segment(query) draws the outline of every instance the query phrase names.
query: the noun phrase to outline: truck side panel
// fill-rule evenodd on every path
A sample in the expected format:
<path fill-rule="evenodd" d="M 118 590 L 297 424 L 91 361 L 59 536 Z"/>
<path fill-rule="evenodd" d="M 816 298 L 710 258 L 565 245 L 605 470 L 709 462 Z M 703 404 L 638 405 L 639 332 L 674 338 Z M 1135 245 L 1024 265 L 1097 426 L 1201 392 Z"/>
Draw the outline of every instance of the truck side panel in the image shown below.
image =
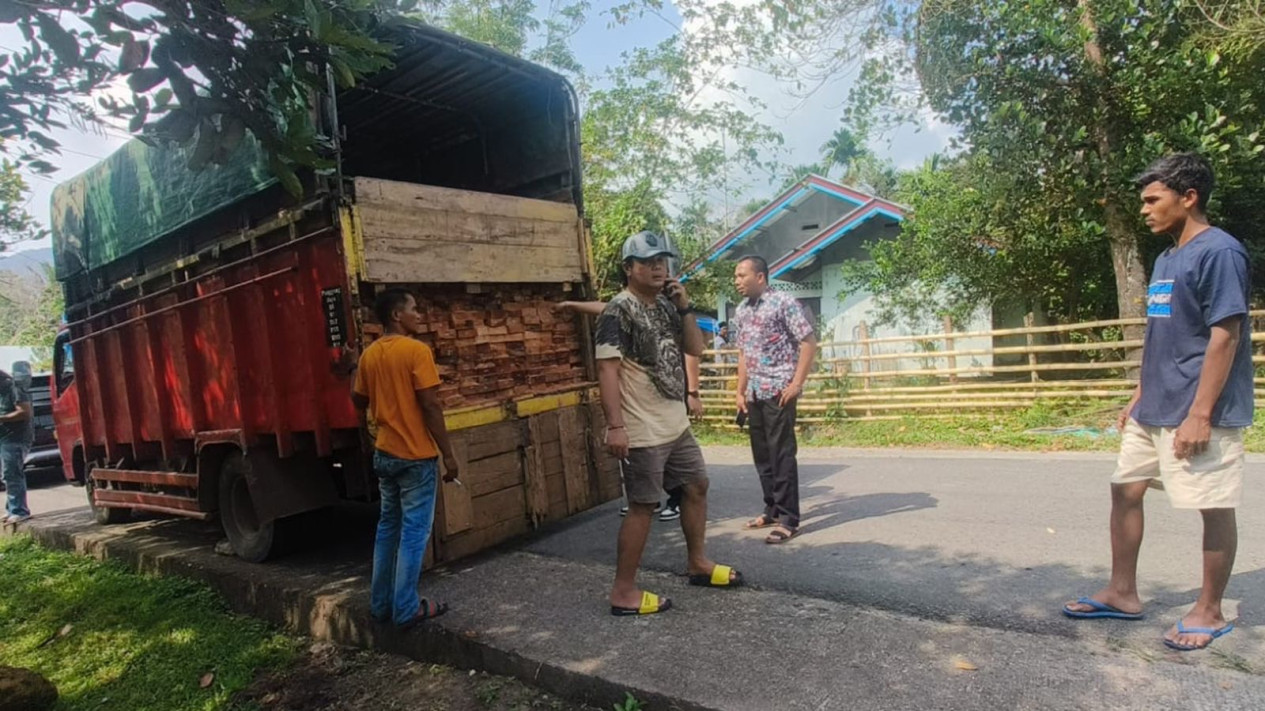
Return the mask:
<path fill-rule="evenodd" d="M 292 452 L 294 435 L 303 433 L 321 455 L 331 453 L 333 430 L 356 428 L 357 418 L 348 398 L 350 370 L 339 367 L 351 320 L 346 273 L 340 235 L 326 223 L 307 235 L 267 235 L 200 263 L 164 294 L 146 299 L 143 288 L 126 300 L 72 325 L 80 397 L 88 404 L 83 413 L 85 442 L 96 457 L 150 459 L 141 452 L 148 447 L 161 449 L 165 460 L 194 450 L 201 432 L 238 432 L 245 441 L 275 440 L 280 454 Z"/>

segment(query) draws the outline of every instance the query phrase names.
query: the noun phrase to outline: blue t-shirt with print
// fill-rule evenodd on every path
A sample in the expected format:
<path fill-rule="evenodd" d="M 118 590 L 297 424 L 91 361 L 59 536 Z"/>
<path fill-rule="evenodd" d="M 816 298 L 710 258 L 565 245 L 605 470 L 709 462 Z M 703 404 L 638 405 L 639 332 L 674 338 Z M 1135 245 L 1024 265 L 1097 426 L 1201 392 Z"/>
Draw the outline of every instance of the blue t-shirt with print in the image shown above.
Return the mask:
<path fill-rule="evenodd" d="M 1254 407 L 1250 325 L 1247 315 L 1251 281 L 1248 253 L 1238 240 L 1218 228 L 1208 228 L 1181 248 L 1170 247 L 1157 258 L 1148 291 L 1148 313 L 1141 372 L 1142 395 L 1131 415 L 1139 424 L 1174 428 L 1184 421 L 1194 400 L 1213 324 L 1237 316 L 1242 326 L 1229 377 L 1213 410 L 1211 421 L 1214 427 L 1238 428 L 1252 424 Z"/>

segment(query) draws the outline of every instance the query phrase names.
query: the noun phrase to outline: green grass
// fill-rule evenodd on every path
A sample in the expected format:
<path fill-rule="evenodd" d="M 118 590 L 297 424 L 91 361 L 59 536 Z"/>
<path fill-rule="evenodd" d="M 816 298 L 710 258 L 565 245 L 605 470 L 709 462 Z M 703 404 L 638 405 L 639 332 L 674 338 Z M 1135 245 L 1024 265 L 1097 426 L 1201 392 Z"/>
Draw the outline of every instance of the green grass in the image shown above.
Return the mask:
<path fill-rule="evenodd" d="M 801 425 L 800 446 L 823 446 L 873 448 L 925 448 L 1048 451 L 1116 451 L 1119 446 L 1119 438 L 1113 434 L 1102 436 L 1027 434 L 1032 429 L 1076 426 L 1104 430 L 1113 426 L 1120 408 L 1099 403 L 1068 402 L 1056 404 L 1044 404 L 1023 410 L 1015 410 L 985 415 L 969 415 L 939 419 L 923 419 L 908 417 L 897 420 L 860 422 L 843 420 L 829 424 Z M 746 432 L 702 426 L 694 430 L 701 444 L 749 446 Z M 1258 426 L 1247 429 L 1245 445 L 1248 452 L 1265 452 L 1265 428 Z M 1265 413 L 1261 417 L 1265 425 Z"/>
<path fill-rule="evenodd" d="M 221 599 L 210 588 L 177 578 L 141 577 L 115 564 L 42 549 L 27 537 L 0 539 L 0 664 L 29 668 L 43 674 L 58 687 L 61 697 L 57 711 L 87 710 L 158 711 L 208 710 L 222 708 L 234 692 L 247 686 L 259 670 L 283 665 L 297 654 L 297 643 L 259 622 L 229 613 Z M 215 674 L 207 689 L 199 684 L 207 673 Z"/>

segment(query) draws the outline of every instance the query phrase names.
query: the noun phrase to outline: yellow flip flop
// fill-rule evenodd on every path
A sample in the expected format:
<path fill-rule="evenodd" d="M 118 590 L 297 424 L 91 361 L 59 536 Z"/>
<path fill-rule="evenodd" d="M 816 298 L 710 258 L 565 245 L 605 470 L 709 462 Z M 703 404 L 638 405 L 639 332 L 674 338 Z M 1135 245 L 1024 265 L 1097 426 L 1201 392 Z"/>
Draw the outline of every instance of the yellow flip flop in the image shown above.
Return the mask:
<path fill-rule="evenodd" d="M 611 614 L 617 616 L 635 616 L 653 614 L 666 611 L 671 608 L 671 602 L 669 598 L 661 598 L 657 595 L 643 590 L 641 607 L 627 607 L 611 606 Z"/>
<path fill-rule="evenodd" d="M 706 574 L 689 575 L 689 585 L 708 587 L 736 587 L 742 584 L 743 580 L 742 574 L 733 570 L 730 566 L 717 564 L 710 575 Z"/>

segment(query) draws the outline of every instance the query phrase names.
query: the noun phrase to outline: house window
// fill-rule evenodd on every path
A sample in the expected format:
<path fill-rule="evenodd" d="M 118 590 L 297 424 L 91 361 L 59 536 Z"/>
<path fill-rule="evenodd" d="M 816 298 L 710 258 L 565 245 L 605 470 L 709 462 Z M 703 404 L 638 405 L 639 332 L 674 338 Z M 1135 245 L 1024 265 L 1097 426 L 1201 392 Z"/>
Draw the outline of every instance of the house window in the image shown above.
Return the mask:
<path fill-rule="evenodd" d="M 806 298 L 799 298 L 798 300 L 804 309 L 811 322 L 816 323 L 821 311 L 821 297 L 808 297 Z"/>

